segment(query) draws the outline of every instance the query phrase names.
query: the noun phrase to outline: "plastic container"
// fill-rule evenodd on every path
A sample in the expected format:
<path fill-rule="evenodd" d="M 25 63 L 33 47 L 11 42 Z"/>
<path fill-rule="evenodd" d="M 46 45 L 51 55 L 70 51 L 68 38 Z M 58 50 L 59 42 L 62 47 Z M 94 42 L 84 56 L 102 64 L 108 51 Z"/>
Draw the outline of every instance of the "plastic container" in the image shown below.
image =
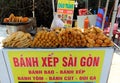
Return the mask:
<path fill-rule="evenodd" d="M 89 25 L 89 20 L 87 16 L 84 20 L 84 30 L 87 29 L 88 29 Z"/>

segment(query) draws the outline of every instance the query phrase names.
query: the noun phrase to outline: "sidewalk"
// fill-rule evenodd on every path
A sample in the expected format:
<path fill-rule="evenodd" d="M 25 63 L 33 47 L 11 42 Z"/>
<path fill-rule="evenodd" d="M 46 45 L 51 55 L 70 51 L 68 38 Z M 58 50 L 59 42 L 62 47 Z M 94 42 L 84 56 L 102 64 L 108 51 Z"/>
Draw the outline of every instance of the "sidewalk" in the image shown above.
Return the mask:
<path fill-rule="evenodd" d="M 119 83 L 120 81 L 120 51 L 118 50 L 116 50 L 113 56 L 112 64 L 111 67 L 109 76 L 108 81 L 108 83 Z"/>

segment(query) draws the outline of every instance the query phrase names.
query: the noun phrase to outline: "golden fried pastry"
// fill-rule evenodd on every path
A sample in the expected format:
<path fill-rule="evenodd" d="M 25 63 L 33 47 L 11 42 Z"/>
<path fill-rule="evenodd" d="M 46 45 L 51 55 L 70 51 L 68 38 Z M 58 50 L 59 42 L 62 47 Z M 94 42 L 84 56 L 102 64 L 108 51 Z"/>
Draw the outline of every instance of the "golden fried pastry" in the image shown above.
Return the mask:
<path fill-rule="evenodd" d="M 17 31 L 19 32 L 16 32 L 12 34 L 5 39 L 3 41 L 3 47 L 18 47 L 16 48 L 23 47 L 30 47 L 30 46 L 32 43 L 32 37 L 29 33 L 25 33 L 21 31 Z"/>
<path fill-rule="evenodd" d="M 28 22 L 29 18 L 28 20 L 28 17 L 24 17 L 21 19 L 21 22 L 25 23 L 23 22 Z"/>
<path fill-rule="evenodd" d="M 9 17 L 10 18 L 4 18 L 4 22 L 16 22 L 14 23 L 20 22 L 24 22 L 22 23 L 28 22 L 29 18 L 28 17 L 16 16 L 12 13 L 11 13 Z"/>
<path fill-rule="evenodd" d="M 104 42 L 102 40 L 98 39 L 95 41 L 97 42 L 95 43 L 100 45 Z"/>
<path fill-rule="evenodd" d="M 36 32 L 38 33 L 36 34 L 32 43 L 32 46 L 30 47 L 41 47 L 45 48 L 52 47 L 58 47 L 58 42 L 59 44 L 58 38 L 56 32 L 52 31 L 48 32 L 49 31 L 38 31 L 40 32 Z"/>
<path fill-rule="evenodd" d="M 60 47 L 82 47 L 82 42 L 83 44 L 82 39 L 84 36 L 80 28 L 65 28 L 67 29 L 62 30 L 58 36 Z"/>
<path fill-rule="evenodd" d="M 9 18 L 4 18 L 3 22 L 6 23 L 10 22 L 9 21 Z"/>
<path fill-rule="evenodd" d="M 96 32 L 97 33 L 103 33 L 103 32 L 100 28 L 96 27 L 93 27 L 93 28 Z"/>
<path fill-rule="evenodd" d="M 52 31 L 54 31 L 58 34 L 65 28 L 57 27 L 55 28 L 53 28 Z"/>
<path fill-rule="evenodd" d="M 83 32 L 86 42 L 87 40 L 86 46 L 89 47 L 98 47 L 105 46 L 103 47 L 108 46 L 112 46 L 113 44 L 112 45 L 111 40 L 104 35 L 102 30 L 100 28 L 94 27 L 92 27 L 84 31 L 84 34 Z"/>
<path fill-rule="evenodd" d="M 15 17 L 13 13 L 11 14 L 10 14 L 9 18 L 10 22 L 13 22 Z"/>
<path fill-rule="evenodd" d="M 7 37 L 3 42 L 3 46 L 6 47 L 35 47 L 51 48 L 58 47 L 74 47 L 72 48 L 79 47 L 102 47 L 113 46 L 113 42 L 106 36 L 103 34 L 101 30 L 95 27 L 90 28 L 86 30 L 83 33 L 82 30 L 80 28 L 74 27 L 76 28 L 64 28 L 66 29 L 57 28 L 50 31 L 45 30 L 41 30 L 37 32 L 32 42 L 32 38 L 30 34 L 28 33 L 20 32 L 22 31 L 16 32 Z"/>

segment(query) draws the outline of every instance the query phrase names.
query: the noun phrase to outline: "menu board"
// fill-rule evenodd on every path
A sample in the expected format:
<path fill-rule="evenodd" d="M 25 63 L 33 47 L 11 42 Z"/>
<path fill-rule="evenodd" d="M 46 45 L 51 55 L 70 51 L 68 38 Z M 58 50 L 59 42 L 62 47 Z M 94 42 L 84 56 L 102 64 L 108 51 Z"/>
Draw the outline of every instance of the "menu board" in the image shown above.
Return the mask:
<path fill-rule="evenodd" d="M 64 27 L 72 27 L 73 16 L 74 12 L 74 2 L 75 4 L 74 0 L 58 0 L 57 11 L 58 16 L 64 23 Z"/>

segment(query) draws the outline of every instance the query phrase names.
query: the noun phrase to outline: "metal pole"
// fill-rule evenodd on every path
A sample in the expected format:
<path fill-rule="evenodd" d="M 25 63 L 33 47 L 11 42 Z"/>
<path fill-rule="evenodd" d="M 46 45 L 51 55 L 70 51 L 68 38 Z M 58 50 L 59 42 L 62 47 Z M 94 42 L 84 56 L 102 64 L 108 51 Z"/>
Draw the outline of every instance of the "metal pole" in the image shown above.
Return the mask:
<path fill-rule="evenodd" d="M 114 42 L 114 46 L 119 50 L 120 50 L 120 47 L 116 44 Z"/>
<path fill-rule="evenodd" d="M 109 0 L 107 0 L 106 5 L 105 12 L 102 23 L 102 31 L 104 29 L 104 25 L 105 21 L 108 8 L 109 2 Z"/>
<path fill-rule="evenodd" d="M 88 0 L 86 0 L 86 1 L 85 5 L 87 10 L 88 10 Z"/>
<path fill-rule="evenodd" d="M 33 9 L 32 14 L 33 12 L 33 19 L 35 16 L 35 0 L 33 0 Z"/>
<path fill-rule="evenodd" d="M 99 0 L 98 7 L 99 9 L 101 6 L 101 0 Z"/>
<path fill-rule="evenodd" d="M 54 0 L 52 0 L 53 12 L 53 17 L 55 13 L 55 7 Z"/>
<path fill-rule="evenodd" d="M 110 32 L 109 35 L 110 33 L 109 37 L 111 40 L 113 33 L 113 29 L 116 17 L 118 4 L 119 0 L 115 0 L 115 4 L 113 13 L 112 18 L 110 29 Z"/>

